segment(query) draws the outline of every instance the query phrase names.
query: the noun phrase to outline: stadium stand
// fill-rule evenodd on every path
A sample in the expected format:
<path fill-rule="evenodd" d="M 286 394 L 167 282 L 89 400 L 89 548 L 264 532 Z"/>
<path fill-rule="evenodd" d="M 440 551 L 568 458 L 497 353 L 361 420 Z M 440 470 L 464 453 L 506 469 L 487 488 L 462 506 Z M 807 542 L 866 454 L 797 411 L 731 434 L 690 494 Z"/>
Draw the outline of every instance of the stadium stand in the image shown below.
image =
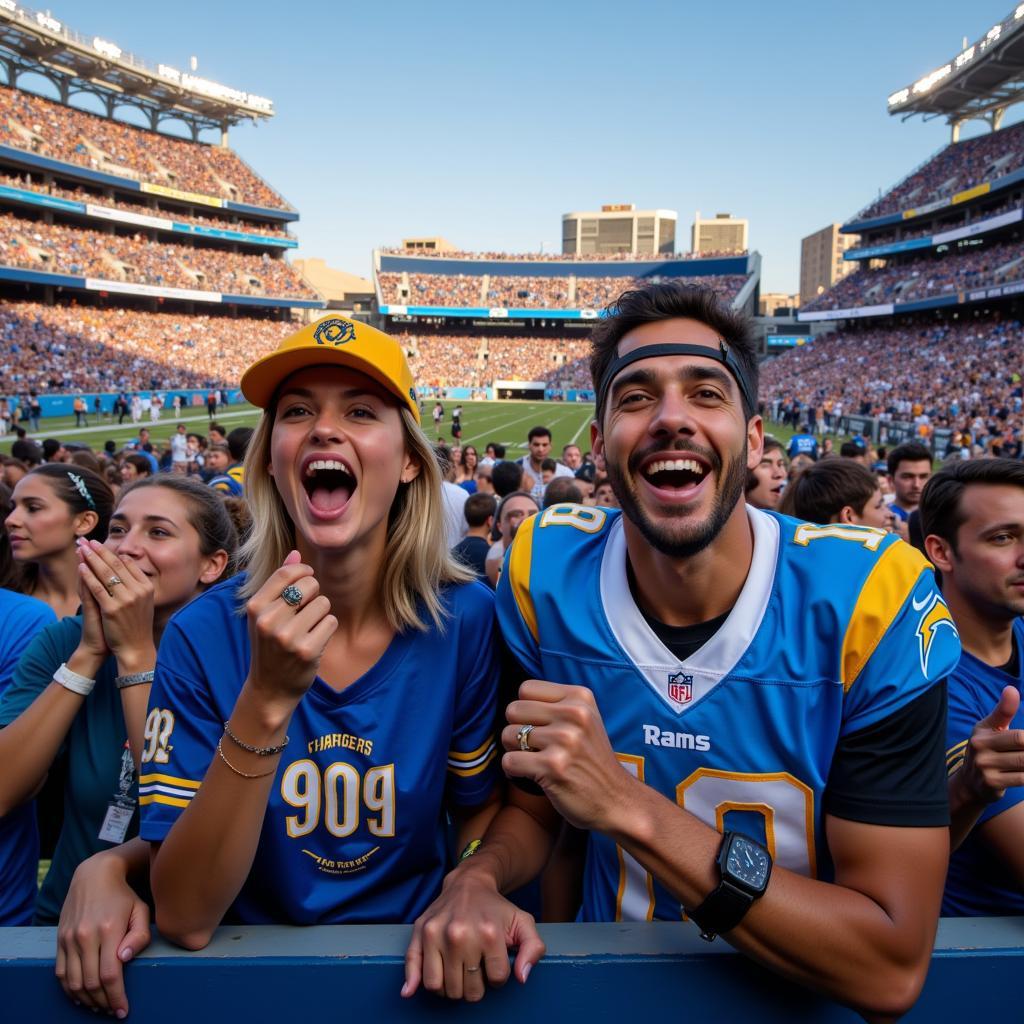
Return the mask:
<path fill-rule="evenodd" d="M 150 388 L 236 386 L 242 370 L 257 357 L 273 349 L 295 327 L 288 321 L 146 312 L 135 309 L 48 305 L 28 302 L 5 302 L 0 308 L 0 380 L 4 380 L 5 393 L 72 391 L 135 391 Z"/>
<path fill-rule="evenodd" d="M 950 144 L 880 198 L 861 211 L 856 220 L 861 221 L 923 206 L 952 196 L 988 181 L 1008 175 L 1024 166 L 1024 124 L 1018 124 L 1004 129 L 971 139 Z"/>
<path fill-rule="evenodd" d="M 0 143 L 65 162 L 140 181 L 272 209 L 289 209 L 288 203 L 251 171 L 230 149 L 191 142 L 117 122 L 16 89 L 0 88 Z"/>

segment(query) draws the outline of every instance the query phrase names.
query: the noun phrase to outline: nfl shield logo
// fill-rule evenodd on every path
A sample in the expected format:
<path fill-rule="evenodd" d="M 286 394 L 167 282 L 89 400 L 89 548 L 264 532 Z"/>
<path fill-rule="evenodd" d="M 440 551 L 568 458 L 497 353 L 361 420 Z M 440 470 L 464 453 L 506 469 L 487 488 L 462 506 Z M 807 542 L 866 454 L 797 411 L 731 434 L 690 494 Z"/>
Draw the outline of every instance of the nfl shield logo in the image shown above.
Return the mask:
<path fill-rule="evenodd" d="M 674 674 L 670 674 L 668 678 L 668 693 L 670 698 L 675 702 L 681 704 L 689 703 L 692 699 L 692 688 L 693 676 L 679 672 Z"/>

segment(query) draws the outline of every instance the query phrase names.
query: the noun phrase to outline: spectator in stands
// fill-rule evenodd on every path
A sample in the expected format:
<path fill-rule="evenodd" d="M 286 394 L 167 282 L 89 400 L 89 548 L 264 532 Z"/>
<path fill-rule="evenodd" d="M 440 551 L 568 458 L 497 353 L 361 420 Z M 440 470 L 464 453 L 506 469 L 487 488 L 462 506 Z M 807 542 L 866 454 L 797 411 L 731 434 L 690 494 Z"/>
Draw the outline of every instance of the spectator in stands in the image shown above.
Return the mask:
<path fill-rule="evenodd" d="M 486 558 L 491 545 L 490 539 L 497 503 L 493 495 L 481 494 L 470 494 L 463 508 L 468 527 L 466 535 L 453 549 L 454 556 L 461 562 L 473 570 L 479 578 L 486 580 Z"/>
<path fill-rule="evenodd" d="M 578 445 L 572 443 L 564 445 L 563 449 L 561 462 L 576 475 L 583 463 L 583 457 L 582 452 Z"/>
<path fill-rule="evenodd" d="M 541 510 L 532 493 L 524 491 L 514 491 L 503 496 L 497 507 L 496 521 L 500 539 L 491 548 L 486 559 L 486 575 L 492 586 L 496 586 L 505 554 L 524 520 Z"/>
<path fill-rule="evenodd" d="M 847 441 L 842 444 L 840 448 L 840 455 L 841 457 L 858 463 L 868 469 L 871 463 L 870 455 L 866 447 L 862 444 L 855 441 Z"/>
<path fill-rule="evenodd" d="M 607 508 L 619 508 L 618 501 L 608 477 L 602 475 L 594 478 L 593 485 L 593 495 L 592 500 L 594 505 Z"/>
<path fill-rule="evenodd" d="M 893 516 L 885 502 L 876 476 L 854 460 L 830 458 L 810 465 L 786 488 L 778 508 L 781 513 L 819 524 L 834 523 L 844 525 L 868 526 L 887 531 L 893 530 Z"/>
<path fill-rule="evenodd" d="M 133 452 L 123 456 L 120 468 L 121 481 L 126 486 L 130 485 L 139 479 L 153 475 L 152 464 L 143 454 Z"/>
<path fill-rule="evenodd" d="M 797 433 L 792 436 L 789 443 L 787 453 L 791 461 L 798 455 L 808 455 L 813 460 L 817 460 L 818 454 L 818 441 L 812 430 L 810 433 Z"/>
<path fill-rule="evenodd" d="M 777 510 L 787 479 L 787 465 L 781 442 L 769 435 L 765 435 L 762 458 L 757 467 L 749 471 L 746 487 L 746 501 L 756 508 Z"/>
<path fill-rule="evenodd" d="M 439 443 L 433 447 L 442 478 L 442 497 L 445 511 L 446 541 L 450 550 L 455 548 L 458 543 L 466 536 L 468 528 L 464 512 L 464 508 L 469 496 L 466 490 L 454 483 L 455 468 L 452 459 L 452 450 L 443 444 Z"/>
<path fill-rule="evenodd" d="M 38 891 L 39 839 L 35 806 L 30 802 L 13 812 L 0 817 L 0 927 L 31 925 Z M 18 566 L 14 561 L 6 532 L 0 531 L 0 623 L 4 624 L 0 632 L 0 700 L 12 681 L 15 668 L 23 652 L 35 635 L 57 619 L 53 610 L 42 601 L 16 592 L 11 586 L 17 580 Z M 0 484 L 0 507 L 8 508 L 11 496 L 10 490 Z"/>
<path fill-rule="evenodd" d="M 170 616 L 225 572 L 235 546 L 234 530 L 220 501 L 201 485 L 181 478 L 164 477 L 136 484 L 122 494 L 104 544 L 81 542 L 77 555 L 82 585 L 82 612 L 45 628 L 27 649 L 0 704 L 0 814 L 28 800 L 41 785 L 62 747 L 68 759 L 64 822 L 52 862 L 36 906 L 35 923 L 55 925 L 73 873 L 83 860 L 132 834 L 137 827 L 134 811 L 139 799 L 135 780 L 143 748 L 147 699 L 160 635 Z M 82 952 L 58 945 L 57 977 L 82 977 L 66 967 L 68 958 Z M 158 517 L 165 535 L 156 534 L 151 517 Z"/>
<path fill-rule="evenodd" d="M 88 469 L 55 463 L 41 466 L 24 476 L 13 489 L 12 507 L 4 522 L 15 560 L 22 569 L 16 588 L 47 603 L 60 618 L 75 615 L 80 601 L 77 547 L 79 538 L 100 540 L 105 538 L 113 503 L 113 495 L 106 482 Z"/>
<path fill-rule="evenodd" d="M 543 507 L 545 509 L 557 504 L 571 503 L 576 504 L 583 504 L 584 495 L 579 481 L 570 477 L 558 477 L 551 480 L 545 488 Z"/>
<path fill-rule="evenodd" d="M 1019 754 L 1024 742 L 1024 712 L 1020 709 L 1024 672 L 1024 593 L 1021 568 L 1024 563 L 1024 466 L 1015 460 L 954 461 L 930 478 L 920 500 L 920 513 L 926 553 L 941 574 L 942 591 L 963 646 L 962 658 L 949 678 L 948 753 L 952 854 L 942 912 L 949 916 L 1024 915 L 1024 832 L 1020 811 L 1024 795 L 1024 775 Z M 947 624 L 929 610 L 927 621 L 933 630 Z"/>
<path fill-rule="evenodd" d="M 494 464 L 492 468 L 492 482 L 494 491 L 499 500 L 523 487 L 526 474 L 519 462 L 501 461 Z"/>
<path fill-rule="evenodd" d="M 552 433 L 546 426 L 534 426 L 528 433 L 528 454 L 516 461 L 534 480 L 531 491 L 538 506 L 542 502 L 545 484 L 543 480 L 542 462 L 550 457 Z M 559 464 L 555 464 L 555 468 L 549 472 L 554 476 L 573 476 L 572 470 Z"/>
<path fill-rule="evenodd" d="M 887 469 L 893 493 L 891 508 L 893 514 L 905 523 L 917 508 L 924 488 L 932 473 L 932 456 L 930 450 L 920 442 L 909 442 L 895 446 L 889 453 L 887 459 Z"/>
<path fill-rule="evenodd" d="M 57 439 L 51 438 L 47 438 L 42 442 L 42 446 L 43 459 L 45 463 L 59 463 L 69 461 L 69 454 L 61 442 Z"/>

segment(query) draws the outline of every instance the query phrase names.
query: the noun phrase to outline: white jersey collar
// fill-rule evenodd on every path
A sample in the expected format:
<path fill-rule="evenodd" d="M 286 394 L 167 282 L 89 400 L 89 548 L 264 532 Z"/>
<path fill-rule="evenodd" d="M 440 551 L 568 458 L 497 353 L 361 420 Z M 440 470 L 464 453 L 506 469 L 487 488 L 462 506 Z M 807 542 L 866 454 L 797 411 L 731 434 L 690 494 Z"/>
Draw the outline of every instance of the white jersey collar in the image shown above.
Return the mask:
<path fill-rule="evenodd" d="M 775 578 L 780 539 L 779 523 L 771 516 L 747 505 L 747 512 L 753 534 L 753 555 L 749 573 L 739 596 L 725 622 L 712 638 L 685 662 L 679 662 L 652 630 L 634 601 L 627 578 L 627 547 L 621 516 L 612 524 L 602 560 L 600 585 L 603 610 L 612 633 L 628 659 L 673 712 L 681 714 L 707 695 L 737 664 L 752 642 L 762 622 Z"/>

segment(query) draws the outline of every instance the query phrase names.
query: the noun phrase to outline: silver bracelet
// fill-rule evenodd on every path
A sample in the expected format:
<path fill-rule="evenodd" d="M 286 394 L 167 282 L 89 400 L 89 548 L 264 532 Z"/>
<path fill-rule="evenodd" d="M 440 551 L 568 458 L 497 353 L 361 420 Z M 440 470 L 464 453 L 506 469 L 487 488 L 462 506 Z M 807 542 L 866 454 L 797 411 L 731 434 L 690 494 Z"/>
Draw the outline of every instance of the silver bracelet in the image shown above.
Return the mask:
<path fill-rule="evenodd" d="M 54 673 L 53 680 L 62 686 L 73 692 L 82 696 L 88 696 L 95 686 L 96 679 L 84 676 L 68 668 L 67 663 L 62 663 Z"/>
<path fill-rule="evenodd" d="M 228 722 L 224 722 L 224 732 L 233 743 L 243 750 L 263 757 L 276 755 L 282 752 L 287 746 L 289 742 L 289 736 L 285 736 L 283 742 L 276 746 L 264 747 L 253 746 L 246 743 L 233 734 L 229 726 Z"/>
<path fill-rule="evenodd" d="M 148 671 L 117 676 L 114 681 L 118 690 L 146 683 L 152 683 L 154 678 L 154 670 L 148 670 Z"/>

